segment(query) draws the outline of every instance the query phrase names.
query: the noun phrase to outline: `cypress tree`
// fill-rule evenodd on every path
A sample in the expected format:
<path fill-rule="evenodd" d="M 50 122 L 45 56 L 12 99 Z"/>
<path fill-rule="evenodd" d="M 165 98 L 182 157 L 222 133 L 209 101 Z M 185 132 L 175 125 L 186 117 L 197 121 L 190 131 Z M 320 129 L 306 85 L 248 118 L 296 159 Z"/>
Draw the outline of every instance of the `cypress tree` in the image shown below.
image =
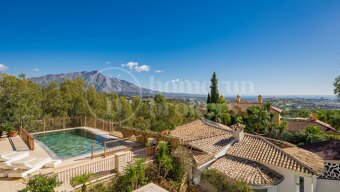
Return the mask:
<path fill-rule="evenodd" d="M 211 103 L 211 97 L 209 92 L 207 98 L 207 103 Z"/>
<path fill-rule="evenodd" d="M 211 84 L 210 89 L 211 87 L 211 91 L 210 95 L 211 99 L 210 98 L 211 103 L 218 103 L 219 99 L 218 83 L 217 76 L 216 78 L 216 73 L 214 72 L 211 79 Z"/>

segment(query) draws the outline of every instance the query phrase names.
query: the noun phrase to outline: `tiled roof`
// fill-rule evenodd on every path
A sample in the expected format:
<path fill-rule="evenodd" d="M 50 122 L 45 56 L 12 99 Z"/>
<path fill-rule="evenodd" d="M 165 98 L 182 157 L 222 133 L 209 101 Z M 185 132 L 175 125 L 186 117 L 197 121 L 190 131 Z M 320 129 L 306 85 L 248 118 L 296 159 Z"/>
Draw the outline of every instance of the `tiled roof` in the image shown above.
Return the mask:
<path fill-rule="evenodd" d="M 313 143 L 311 144 L 307 144 L 300 147 L 319 155 L 321 157 L 325 160 L 340 160 L 340 140 L 334 140 L 331 140 Z"/>
<path fill-rule="evenodd" d="M 252 186 L 263 186 L 276 185 L 280 183 L 284 178 L 282 175 L 259 163 L 252 161 L 232 156 L 228 155 L 220 158 L 213 163 L 208 168 L 212 169 L 216 169 L 221 172 L 228 177 L 235 180 L 240 180 Z"/>
<path fill-rule="evenodd" d="M 229 127 L 207 120 L 199 119 L 192 122 L 178 127 L 170 132 L 170 135 L 175 136 L 181 138 L 184 142 L 203 138 L 207 137 L 219 135 L 226 133 L 226 130 L 230 130 L 230 128 Z"/>
<path fill-rule="evenodd" d="M 196 149 L 198 149 L 211 154 L 215 154 L 217 153 L 228 144 L 235 139 L 232 135 L 231 132 L 227 132 L 227 133 L 221 135 L 209 137 L 202 139 L 195 140 L 187 142 L 186 145 L 187 145 Z"/>
<path fill-rule="evenodd" d="M 277 111 L 277 112 L 281 113 L 283 110 L 277 107 L 273 106 L 271 106 L 271 110 Z"/>
<path fill-rule="evenodd" d="M 199 166 L 209 161 L 210 160 L 214 159 L 214 156 L 212 154 L 204 152 L 196 151 L 197 150 L 192 150 L 193 157 L 195 161 L 197 166 Z"/>
<path fill-rule="evenodd" d="M 262 107 L 263 105 L 263 103 L 253 103 L 242 101 L 240 102 L 232 102 L 228 103 L 228 106 L 229 110 L 236 111 L 238 112 L 240 110 L 242 112 L 247 112 L 247 109 L 251 107 Z M 271 107 L 271 112 L 276 112 L 281 113 L 282 111 L 282 109 L 272 106 Z"/>
<path fill-rule="evenodd" d="M 281 118 L 287 122 L 287 127 L 286 129 L 290 131 L 304 131 L 306 127 L 311 126 L 317 126 L 323 131 L 327 133 L 338 134 L 339 134 L 336 129 L 331 126 L 330 125 L 319 120 L 314 121 L 314 120 L 306 118 Z"/>
<path fill-rule="evenodd" d="M 319 156 L 299 148 L 286 145 L 284 149 L 282 149 L 273 143 L 268 141 L 263 137 L 245 133 L 242 140 L 233 144 L 226 152 L 228 155 L 275 166 L 286 168 L 295 171 L 318 175 L 323 169 L 323 161 Z M 185 144 L 190 147 L 210 154 L 214 156 L 223 149 L 227 145 L 232 143 L 235 139 L 232 135 L 232 131 L 215 128 L 207 124 L 198 130 L 196 125 L 203 125 L 199 121 L 195 121 L 195 123 L 188 126 L 184 125 L 180 127 L 180 131 L 176 132 L 176 136 L 185 139 Z M 300 156 L 299 154 L 304 154 L 305 158 Z"/>
<path fill-rule="evenodd" d="M 318 156 L 314 154 L 310 153 L 306 151 L 305 155 L 313 161 L 308 161 L 304 158 L 300 158 L 297 153 L 287 153 L 294 151 L 305 151 L 296 147 L 293 147 L 282 149 L 271 143 L 262 137 L 248 134 L 245 134 L 244 138 L 239 142 L 235 143 L 227 152 L 227 154 L 263 163 L 285 168 L 296 171 L 315 174 L 320 174 L 323 168 L 323 160 Z"/>

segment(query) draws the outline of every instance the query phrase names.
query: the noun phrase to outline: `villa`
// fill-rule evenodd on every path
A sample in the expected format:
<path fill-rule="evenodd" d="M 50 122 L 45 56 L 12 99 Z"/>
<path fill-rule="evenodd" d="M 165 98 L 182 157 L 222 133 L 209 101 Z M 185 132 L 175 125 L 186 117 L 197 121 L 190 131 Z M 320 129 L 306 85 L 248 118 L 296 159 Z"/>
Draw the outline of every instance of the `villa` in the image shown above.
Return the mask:
<path fill-rule="evenodd" d="M 316 154 L 295 146 L 289 143 L 270 139 L 260 136 L 244 133 L 242 124 L 236 124 L 230 127 L 226 126 L 204 119 L 200 119 L 181 126 L 170 132 L 171 135 L 182 139 L 185 146 L 190 149 L 196 162 L 196 166 L 193 172 L 193 182 L 208 190 L 211 187 L 201 180 L 200 175 L 206 169 L 216 169 L 229 178 L 242 181 L 251 186 L 255 191 L 282 192 L 290 191 L 299 192 L 331 191 L 322 187 L 324 186 L 318 186 L 318 181 L 317 177 L 322 174 L 324 167 L 324 160 Z"/>
<path fill-rule="evenodd" d="M 311 126 L 316 126 L 320 128 L 320 130 L 326 133 L 333 134 L 339 134 L 339 132 L 334 128 L 330 125 L 318 119 L 317 115 L 316 113 L 312 113 L 311 118 L 282 118 L 283 121 L 284 119 L 287 123 L 287 130 L 295 132 L 299 131 L 303 131 L 306 127 Z"/>
<path fill-rule="evenodd" d="M 242 100 L 240 95 L 237 95 L 236 100 L 237 101 L 228 102 L 228 107 L 232 115 L 237 115 L 245 117 L 247 116 L 247 109 L 251 107 L 264 107 L 263 98 L 260 94 L 258 97 L 258 101 L 256 102 L 250 102 Z M 272 115 L 272 122 L 275 123 L 279 124 L 280 122 L 281 117 L 282 109 L 272 106 L 270 106 L 270 112 Z"/>

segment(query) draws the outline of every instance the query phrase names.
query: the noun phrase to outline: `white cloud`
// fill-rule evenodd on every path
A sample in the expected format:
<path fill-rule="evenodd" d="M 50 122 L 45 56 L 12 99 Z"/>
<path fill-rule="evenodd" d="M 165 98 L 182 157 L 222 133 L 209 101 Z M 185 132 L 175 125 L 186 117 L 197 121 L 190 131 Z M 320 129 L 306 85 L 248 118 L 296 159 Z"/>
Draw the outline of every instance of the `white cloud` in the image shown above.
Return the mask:
<path fill-rule="evenodd" d="M 120 77 L 121 75 L 122 74 L 118 74 L 117 77 Z"/>
<path fill-rule="evenodd" d="M 142 65 L 140 66 L 136 66 L 135 69 L 137 72 L 146 72 L 150 70 L 150 67 L 146 65 Z"/>
<path fill-rule="evenodd" d="M 122 67 L 128 67 L 130 69 L 135 69 L 133 68 L 138 67 L 138 63 L 136 62 L 129 62 L 126 64 L 122 64 Z"/>
<path fill-rule="evenodd" d="M 41 71 L 37 68 L 32 69 L 37 72 L 39 71 Z"/>
<path fill-rule="evenodd" d="M 160 70 L 156 70 L 153 72 L 158 73 L 162 73 L 164 71 Z"/>
<path fill-rule="evenodd" d="M 138 66 L 140 65 L 136 62 L 129 62 L 125 64 L 120 65 L 123 67 L 126 67 L 130 69 L 130 70 L 134 70 L 138 72 L 146 72 L 150 70 L 150 67 L 148 65 L 144 65 Z"/>
<path fill-rule="evenodd" d="M 179 79 L 178 78 L 170 81 L 171 83 L 175 83 L 179 82 Z"/>
<path fill-rule="evenodd" d="M 111 64 L 111 62 L 109 61 L 104 62 L 107 64 Z"/>
<path fill-rule="evenodd" d="M 7 68 L 9 67 L 3 64 L 0 64 L 0 71 L 5 70 L 9 69 Z"/>

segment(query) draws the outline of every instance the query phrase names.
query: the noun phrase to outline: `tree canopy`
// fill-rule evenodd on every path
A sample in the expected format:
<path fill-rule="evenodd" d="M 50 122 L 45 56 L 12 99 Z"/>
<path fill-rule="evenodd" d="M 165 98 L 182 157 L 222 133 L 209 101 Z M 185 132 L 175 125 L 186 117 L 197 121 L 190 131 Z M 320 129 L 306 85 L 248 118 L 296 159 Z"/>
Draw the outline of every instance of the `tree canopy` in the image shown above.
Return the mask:
<path fill-rule="evenodd" d="M 0 74 L 0 123 L 13 122 L 30 122 L 48 117 L 80 117 L 86 115 L 113 121 L 120 125 L 138 128 L 144 130 L 162 131 L 168 129 L 173 129 L 174 127 L 201 116 L 198 106 L 181 100 L 167 99 L 164 95 L 158 94 L 153 98 L 128 97 L 119 95 L 112 93 L 103 93 L 97 92 L 93 85 L 86 88 L 84 80 L 79 78 L 73 79 L 66 79 L 60 83 L 52 82 L 45 86 L 40 86 L 29 80 L 22 74 L 20 78 L 10 75 Z"/>
<path fill-rule="evenodd" d="M 335 93 L 340 100 L 340 74 L 337 78 L 336 76 L 334 83 L 333 82 L 334 88 L 334 95 Z"/>
<path fill-rule="evenodd" d="M 210 99 L 208 99 L 208 101 L 208 103 L 219 103 L 219 99 L 220 97 L 218 87 L 218 82 L 217 77 L 215 72 L 214 72 L 211 78 L 210 93 L 209 95 L 208 93 L 208 97 L 209 98 L 210 95 Z"/>

